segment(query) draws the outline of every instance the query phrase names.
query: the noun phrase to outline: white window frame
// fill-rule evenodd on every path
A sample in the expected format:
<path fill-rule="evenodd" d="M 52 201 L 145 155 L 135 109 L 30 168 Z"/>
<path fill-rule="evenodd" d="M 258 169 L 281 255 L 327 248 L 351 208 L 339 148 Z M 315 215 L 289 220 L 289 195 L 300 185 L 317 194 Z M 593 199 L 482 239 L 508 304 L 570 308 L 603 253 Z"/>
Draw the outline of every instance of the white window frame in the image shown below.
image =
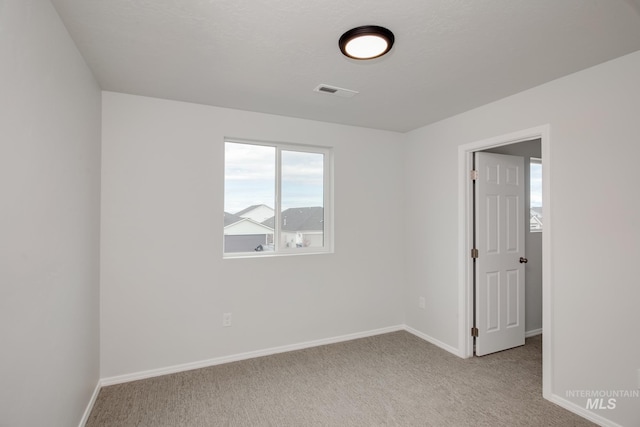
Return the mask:
<path fill-rule="evenodd" d="M 283 256 L 334 253 L 333 240 L 333 147 L 277 142 L 259 141 L 226 137 L 223 143 L 225 147 L 223 159 L 223 196 L 225 192 L 226 181 L 224 174 L 226 167 L 226 143 L 242 144 L 274 147 L 276 152 L 275 161 L 275 181 L 274 220 L 274 251 L 267 251 L 235 252 L 225 253 L 224 248 L 224 234 L 222 243 L 223 258 L 255 258 L 275 256 Z M 320 154 L 324 155 L 323 164 L 323 213 L 324 217 L 323 240 L 323 247 L 308 247 L 292 248 L 280 247 L 281 239 L 281 198 L 282 174 L 281 155 L 282 151 L 290 151 Z"/>

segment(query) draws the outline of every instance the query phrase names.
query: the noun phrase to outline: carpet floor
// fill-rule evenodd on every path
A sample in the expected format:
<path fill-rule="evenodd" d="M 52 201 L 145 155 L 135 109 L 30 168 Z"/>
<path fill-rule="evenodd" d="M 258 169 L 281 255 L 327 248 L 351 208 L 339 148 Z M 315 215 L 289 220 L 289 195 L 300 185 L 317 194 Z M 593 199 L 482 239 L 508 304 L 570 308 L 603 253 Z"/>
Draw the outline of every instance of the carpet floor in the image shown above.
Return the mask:
<path fill-rule="evenodd" d="M 404 331 L 231 363 L 101 388 L 86 426 L 373 426 L 594 426 L 594 424 L 542 398 L 542 336 L 527 338 L 525 346 L 482 357 L 461 359 Z"/>

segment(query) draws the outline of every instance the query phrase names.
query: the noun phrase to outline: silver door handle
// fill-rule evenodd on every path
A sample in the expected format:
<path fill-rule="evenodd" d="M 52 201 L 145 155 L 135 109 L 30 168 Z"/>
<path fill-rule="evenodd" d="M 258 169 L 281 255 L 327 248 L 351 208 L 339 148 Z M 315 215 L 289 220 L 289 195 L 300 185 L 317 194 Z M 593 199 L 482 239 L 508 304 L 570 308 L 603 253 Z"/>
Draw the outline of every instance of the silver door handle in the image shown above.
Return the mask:
<path fill-rule="evenodd" d="M 527 263 L 528 261 L 528 259 L 523 257 L 520 257 L 519 262 L 522 263 Z"/>

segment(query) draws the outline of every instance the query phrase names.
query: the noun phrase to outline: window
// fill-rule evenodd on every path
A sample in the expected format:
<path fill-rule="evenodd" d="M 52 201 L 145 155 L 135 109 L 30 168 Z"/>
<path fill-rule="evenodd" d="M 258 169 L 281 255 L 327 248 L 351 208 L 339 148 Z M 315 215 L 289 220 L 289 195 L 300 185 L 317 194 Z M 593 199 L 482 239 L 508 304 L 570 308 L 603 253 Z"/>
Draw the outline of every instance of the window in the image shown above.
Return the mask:
<path fill-rule="evenodd" d="M 542 188 L 542 161 L 538 158 L 530 158 L 530 231 L 535 232 L 541 232 L 543 228 Z"/>
<path fill-rule="evenodd" d="M 226 139 L 225 144 L 224 234 L 224 257 L 327 252 L 331 251 L 331 185 L 330 180 L 331 152 L 328 148 L 276 143 L 250 142 Z"/>

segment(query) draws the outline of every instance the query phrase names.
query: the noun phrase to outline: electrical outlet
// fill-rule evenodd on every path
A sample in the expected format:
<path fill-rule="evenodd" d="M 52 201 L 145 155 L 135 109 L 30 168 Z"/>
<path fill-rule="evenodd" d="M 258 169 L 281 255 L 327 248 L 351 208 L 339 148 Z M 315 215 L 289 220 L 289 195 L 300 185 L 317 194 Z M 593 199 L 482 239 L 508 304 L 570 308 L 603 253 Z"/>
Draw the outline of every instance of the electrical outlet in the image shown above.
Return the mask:
<path fill-rule="evenodd" d="M 223 316 L 223 327 L 230 327 L 232 323 L 231 322 L 232 320 L 231 313 L 224 313 Z"/>
<path fill-rule="evenodd" d="M 420 296 L 418 301 L 418 305 L 420 309 L 425 309 L 426 305 L 426 302 L 425 297 Z"/>

